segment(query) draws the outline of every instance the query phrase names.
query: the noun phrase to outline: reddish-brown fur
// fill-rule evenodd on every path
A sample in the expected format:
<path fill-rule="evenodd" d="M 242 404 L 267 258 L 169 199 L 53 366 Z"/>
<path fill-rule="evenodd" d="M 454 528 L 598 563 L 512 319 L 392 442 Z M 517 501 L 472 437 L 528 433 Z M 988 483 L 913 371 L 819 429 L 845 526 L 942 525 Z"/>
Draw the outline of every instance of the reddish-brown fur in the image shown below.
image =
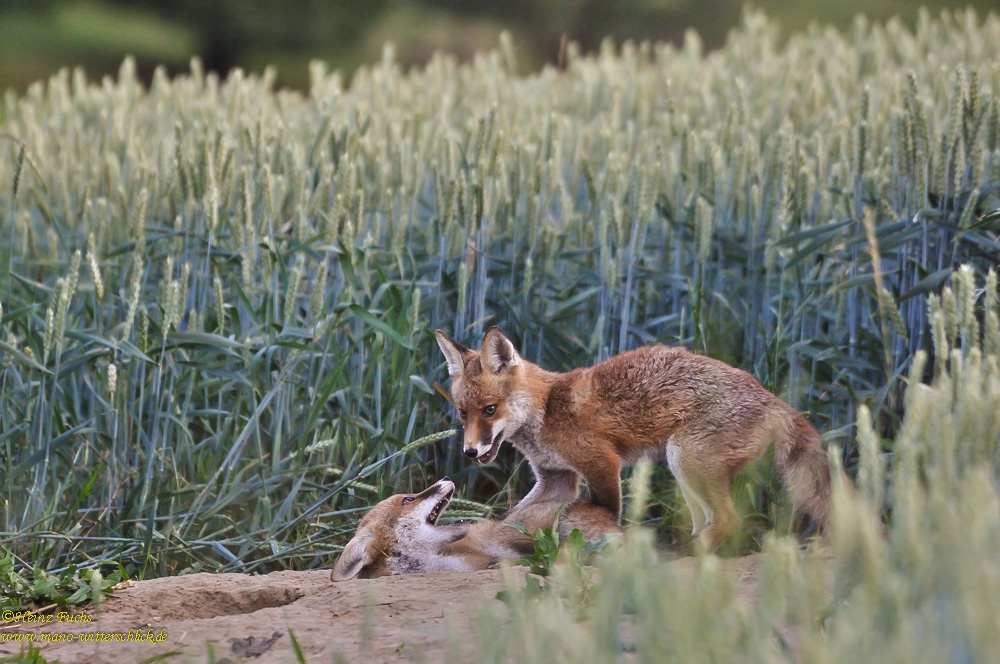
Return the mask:
<path fill-rule="evenodd" d="M 551 501 L 537 503 L 515 514 L 508 513 L 498 520 L 478 522 L 473 524 L 467 536 L 444 547 L 442 551 L 448 555 L 464 556 L 466 561 L 475 565 L 475 569 L 484 569 L 496 563 L 503 557 L 490 553 L 498 548 L 498 543 L 521 556 L 530 555 L 534 549 L 534 544 L 529 536 L 512 527 L 511 524 L 522 524 L 530 535 L 540 530 L 551 527 L 558 516 L 557 528 L 560 542 L 565 542 L 573 530 L 580 530 L 585 540 L 589 542 L 598 540 L 601 536 L 620 532 L 619 524 L 607 510 L 595 505 L 585 498 L 568 504 Z"/>
<path fill-rule="evenodd" d="M 514 512 L 537 500 L 575 495 L 577 475 L 584 477 L 594 503 L 608 509 L 617 519 L 621 511 L 620 468 L 644 457 L 668 461 L 692 513 L 695 528 L 711 551 L 718 547 L 739 523 L 729 495 L 734 474 L 760 455 L 772 441 L 777 443 L 775 458 L 779 473 L 794 502 L 821 527 L 825 526 L 830 483 L 829 471 L 818 433 L 804 418 L 742 370 L 678 347 L 650 346 L 627 351 L 594 366 L 565 373 L 550 372 L 521 358 L 499 328 L 490 328 L 478 353 L 462 345 L 440 330 L 436 333 L 452 377 L 452 399 L 464 417 L 466 453 L 487 464 L 495 458 L 500 439 L 509 440 L 527 456 L 538 482 Z"/>
<path fill-rule="evenodd" d="M 558 517 L 559 540 L 565 541 L 574 529 L 580 529 L 586 541 L 595 541 L 603 535 L 619 532 L 618 524 L 608 511 L 582 499 L 568 504 L 552 501 L 540 501 L 500 520 L 439 526 L 425 519 L 426 512 L 435 504 L 448 505 L 455 486 L 446 478 L 417 494 L 397 494 L 378 503 L 363 518 L 354 537 L 345 547 L 331 573 L 331 581 L 341 581 L 356 578 L 369 578 L 402 573 L 456 570 L 472 571 L 486 568 L 504 559 L 514 559 L 533 552 L 532 538 L 510 525 L 521 523 L 529 534 L 552 526 Z"/>

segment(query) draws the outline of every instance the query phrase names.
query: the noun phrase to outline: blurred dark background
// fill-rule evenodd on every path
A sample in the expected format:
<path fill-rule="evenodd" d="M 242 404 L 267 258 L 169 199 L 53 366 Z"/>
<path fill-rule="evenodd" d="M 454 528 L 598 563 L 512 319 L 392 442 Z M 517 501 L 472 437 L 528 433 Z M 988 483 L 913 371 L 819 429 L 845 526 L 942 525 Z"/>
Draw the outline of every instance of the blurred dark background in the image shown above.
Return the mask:
<path fill-rule="evenodd" d="M 157 64 L 164 64 L 171 73 L 187 70 L 190 57 L 199 55 L 208 69 L 223 72 L 237 66 L 253 72 L 275 64 L 280 85 L 303 87 L 308 83 L 307 62 L 320 57 L 347 74 L 361 64 L 376 60 L 385 41 L 395 42 L 398 60 L 404 64 L 424 62 L 434 50 L 444 50 L 462 57 L 495 46 L 504 28 L 513 34 L 523 72 L 557 59 L 562 35 L 579 42 L 587 52 L 596 48 L 603 37 L 678 41 L 689 27 L 697 30 L 708 48 L 717 48 L 740 19 L 742 0 L 121 0 L 0 0 L 0 89 L 24 90 L 31 82 L 49 76 L 63 66 L 83 66 L 91 79 L 115 72 L 126 54 L 134 55 L 141 71 L 147 78 Z M 753 4 L 778 21 L 784 34 L 806 27 L 811 21 L 847 28 L 859 12 L 878 22 L 896 16 L 912 25 L 922 4 L 935 14 L 943 8 L 961 9 L 967 3 L 909 0 L 759 0 Z M 970 3 L 981 15 L 997 6 L 995 0 L 974 0 Z"/>

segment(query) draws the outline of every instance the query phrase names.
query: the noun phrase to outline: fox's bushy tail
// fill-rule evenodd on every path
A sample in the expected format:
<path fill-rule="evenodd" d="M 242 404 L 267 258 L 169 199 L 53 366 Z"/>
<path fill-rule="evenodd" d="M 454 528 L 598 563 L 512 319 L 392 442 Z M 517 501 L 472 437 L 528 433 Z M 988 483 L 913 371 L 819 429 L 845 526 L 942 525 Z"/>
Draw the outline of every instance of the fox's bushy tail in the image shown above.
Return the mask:
<path fill-rule="evenodd" d="M 823 447 L 818 431 L 799 413 L 789 409 L 789 418 L 786 426 L 778 437 L 775 448 L 775 463 L 781 480 L 795 507 L 807 514 L 822 532 L 826 532 L 828 511 L 831 495 L 831 478 L 827 454 Z"/>

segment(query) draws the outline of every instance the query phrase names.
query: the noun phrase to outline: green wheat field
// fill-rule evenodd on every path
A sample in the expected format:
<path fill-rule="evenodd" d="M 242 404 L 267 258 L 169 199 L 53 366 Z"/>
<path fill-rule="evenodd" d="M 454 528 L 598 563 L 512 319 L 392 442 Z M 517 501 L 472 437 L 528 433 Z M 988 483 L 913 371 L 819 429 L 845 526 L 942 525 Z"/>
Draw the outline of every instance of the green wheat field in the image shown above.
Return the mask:
<path fill-rule="evenodd" d="M 798 548 L 799 524 L 766 462 L 733 487 L 745 522 L 723 554 L 763 551 L 759 603 L 742 605 L 706 557 L 698 586 L 680 584 L 651 548 L 691 550 L 688 517 L 666 467 L 653 468 L 651 482 L 630 482 L 633 519 L 647 523 L 594 576 L 572 565 L 539 597 L 513 602 L 506 619 L 483 614 L 483 661 L 1000 661 L 1000 328 L 996 270 L 1000 257 L 1000 18 L 966 13 L 922 16 L 915 29 L 857 21 L 846 35 L 818 27 L 784 38 L 764 16 L 750 12 L 721 50 L 706 53 L 693 32 L 681 46 L 607 43 L 594 55 L 568 48 L 564 67 L 519 74 L 512 40 L 464 65 L 446 55 L 405 71 L 386 46 L 382 60 L 347 77 L 314 63 L 308 93 L 274 89 L 274 72 L 206 74 L 195 60 L 188 74 L 170 80 L 161 69 L 145 87 L 130 60 L 102 82 L 70 69 L 2 101 L 0 136 L 0 553 L 19 570 L 60 572 L 74 565 L 143 578 L 196 571 L 262 572 L 329 566 L 370 504 L 449 474 L 461 487 L 452 518 L 494 514 L 527 493 L 532 474 L 508 448 L 493 467 L 475 467 L 459 453 L 452 409 L 433 387 L 448 377 L 431 332 L 439 326 L 475 348 L 489 325 L 501 325 L 527 359 L 564 371 L 646 343 L 680 344 L 744 368 L 802 412 L 822 431 L 839 478 L 831 538 L 821 547 Z M 624 616 L 634 627 L 627 642 L 617 629 Z M 793 649 L 777 625 L 796 630 Z"/>

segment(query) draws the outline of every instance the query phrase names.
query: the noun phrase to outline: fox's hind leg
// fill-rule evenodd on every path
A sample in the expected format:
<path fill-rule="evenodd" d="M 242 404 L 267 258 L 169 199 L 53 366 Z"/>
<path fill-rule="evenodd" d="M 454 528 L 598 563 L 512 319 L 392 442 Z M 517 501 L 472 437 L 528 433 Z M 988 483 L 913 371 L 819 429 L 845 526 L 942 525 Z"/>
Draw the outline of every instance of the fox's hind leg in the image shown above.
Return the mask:
<path fill-rule="evenodd" d="M 740 520 L 730 498 L 731 471 L 713 459 L 705 459 L 699 448 L 704 448 L 687 439 L 683 447 L 675 442 L 669 443 L 667 449 L 668 464 L 677 479 L 695 522 L 695 533 L 709 552 L 715 551 L 739 525 Z M 700 510 L 703 520 L 700 527 L 696 516 Z"/>
<path fill-rule="evenodd" d="M 678 458 L 678 449 L 676 445 L 668 444 L 666 450 L 667 463 L 681 491 L 683 498 L 691 516 L 693 525 L 691 536 L 696 536 L 703 530 L 707 523 L 706 506 L 698 495 L 694 493 L 688 484 Z"/>
<path fill-rule="evenodd" d="M 730 481 L 728 477 L 715 477 L 708 477 L 700 489 L 707 503 L 708 525 L 699 533 L 699 537 L 709 553 L 714 551 L 739 527 L 740 519 L 733 505 L 730 494 Z"/>

